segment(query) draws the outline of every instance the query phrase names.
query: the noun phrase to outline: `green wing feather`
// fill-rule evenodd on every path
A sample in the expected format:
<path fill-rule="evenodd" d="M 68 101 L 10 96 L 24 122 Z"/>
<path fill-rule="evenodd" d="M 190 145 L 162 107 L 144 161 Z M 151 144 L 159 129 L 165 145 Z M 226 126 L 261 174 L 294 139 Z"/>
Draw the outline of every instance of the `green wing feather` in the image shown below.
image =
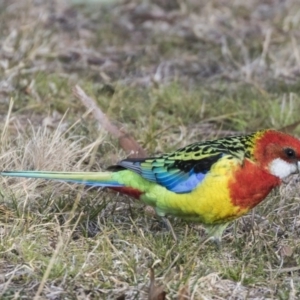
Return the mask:
<path fill-rule="evenodd" d="M 187 193 L 194 189 L 205 177 L 210 170 L 213 164 L 217 162 L 223 155 L 228 155 L 239 160 L 242 164 L 245 158 L 251 156 L 249 149 L 249 136 L 232 137 L 211 141 L 195 143 L 179 149 L 174 152 L 151 158 L 135 159 L 127 159 L 123 160 L 111 168 L 117 170 L 122 168 L 131 170 L 139 174 L 146 179 L 157 183 L 176 193 Z"/>

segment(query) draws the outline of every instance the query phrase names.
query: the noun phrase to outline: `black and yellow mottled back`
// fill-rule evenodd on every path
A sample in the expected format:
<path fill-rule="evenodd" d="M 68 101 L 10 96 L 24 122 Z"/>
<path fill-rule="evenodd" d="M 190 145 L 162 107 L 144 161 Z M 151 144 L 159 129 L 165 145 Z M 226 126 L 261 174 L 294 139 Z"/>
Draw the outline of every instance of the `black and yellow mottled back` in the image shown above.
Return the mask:
<path fill-rule="evenodd" d="M 244 159 L 245 157 L 251 159 L 252 159 L 252 150 L 254 146 L 254 137 L 258 133 L 254 133 L 249 135 L 243 136 L 237 136 L 227 137 L 220 139 L 202 142 L 197 142 L 181 148 L 171 153 L 164 155 L 164 157 L 168 156 L 168 159 L 179 159 L 184 160 L 191 159 L 201 159 L 215 154 L 222 153 L 230 154 L 238 158 Z"/>
<path fill-rule="evenodd" d="M 130 169 L 148 180 L 152 181 L 164 186 L 171 191 L 179 193 L 187 193 L 194 189 L 204 178 L 214 164 L 221 158 L 226 155 L 228 159 L 237 159 L 242 164 L 245 158 L 253 160 L 253 151 L 255 137 L 258 133 L 243 136 L 227 137 L 221 139 L 194 143 L 179 149 L 173 152 L 154 157 L 133 159 L 126 159 L 119 162 L 117 166 L 113 166 L 110 170 Z"/>

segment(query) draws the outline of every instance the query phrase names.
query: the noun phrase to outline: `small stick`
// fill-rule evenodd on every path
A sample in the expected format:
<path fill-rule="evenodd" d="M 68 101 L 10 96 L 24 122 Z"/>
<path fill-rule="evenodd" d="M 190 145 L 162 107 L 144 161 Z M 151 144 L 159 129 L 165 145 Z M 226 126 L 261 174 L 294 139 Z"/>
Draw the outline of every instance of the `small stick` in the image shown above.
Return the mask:
<path fill-rule="evenodd" d="M 87 95 L 79 85 L 77 85 L 73 88 L 73 92 L 76 97 L 81 100 L 87 109 L 91 110 L 95 118 L 105 130 L 106 130 L 111 134 L 118 139 L 120 145 L 125 152 L 129 154 L 129 157 L 135 158 L 142 157 L 146 157 L 147 155 L 146 151 L 144 150 L 132 136 L 120 129 L 110 121 L 106 114 L 102 112 L 102 111 L 98 106 L 95 100 Z"/>

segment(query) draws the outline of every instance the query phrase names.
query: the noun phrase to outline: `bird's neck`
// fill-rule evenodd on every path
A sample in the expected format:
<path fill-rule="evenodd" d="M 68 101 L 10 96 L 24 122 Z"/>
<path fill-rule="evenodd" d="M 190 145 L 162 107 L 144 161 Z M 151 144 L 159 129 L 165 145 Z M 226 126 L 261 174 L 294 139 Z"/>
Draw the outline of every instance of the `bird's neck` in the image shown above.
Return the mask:
<path fill-rule="evenodd" d="M 242 209 L 251 209 L 262 201 L 270 192 L 273 188 L 280 185 L 281 181 L 279 178 L 271 174 L 259 167 L 254 163 L 248 160 L 245 160 L 243 167 L 238 170 L 237 171 L 232 179 L 229 183 L 230 196 L 233 204 L 240 207 Z"/>

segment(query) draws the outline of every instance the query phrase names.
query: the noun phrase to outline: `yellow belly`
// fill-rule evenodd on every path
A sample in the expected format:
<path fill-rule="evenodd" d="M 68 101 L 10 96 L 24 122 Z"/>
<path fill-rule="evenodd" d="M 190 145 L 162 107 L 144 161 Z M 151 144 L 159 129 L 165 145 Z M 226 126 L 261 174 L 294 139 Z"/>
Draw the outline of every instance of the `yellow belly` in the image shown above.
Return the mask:
<path fill-rule="evenodd" d="M 234 206 L 231 200 L 228 187 L 228 183 L 234 171 L 241 166 L 236 160 L 223 157 L 220 161 L 215 164 L 205 178 L 192 192 L 184 194 L 177 194 L 167 190 L 159 185 L 155 185 L 144 194 L 141 198 L 143 201 L 155 207 L 158 214 L 162 216 L 167 215 L 174 215 L 188 220 L 199 221 L 205 224 L 210 224 L 221 223 L 232 220 L 246 213 L 249 209 Z"/>

